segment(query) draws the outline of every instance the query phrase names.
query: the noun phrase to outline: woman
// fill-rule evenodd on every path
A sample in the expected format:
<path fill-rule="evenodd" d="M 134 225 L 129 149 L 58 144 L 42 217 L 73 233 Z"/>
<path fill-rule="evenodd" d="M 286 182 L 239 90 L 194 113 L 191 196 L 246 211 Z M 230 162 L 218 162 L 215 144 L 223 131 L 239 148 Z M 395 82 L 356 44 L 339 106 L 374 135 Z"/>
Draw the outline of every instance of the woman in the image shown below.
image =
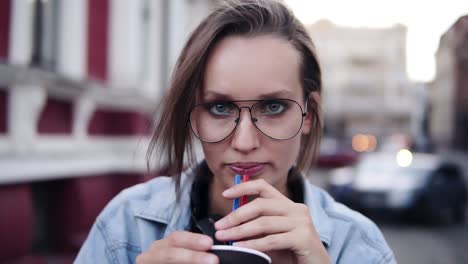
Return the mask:
<path fill-rule="evenodd" d="M 303 26 L 282 3 L 266 0 L 248 0 L 226 2 L 205 19 L 191 35 L 178 60 L 167 96 L 162 107 L 151 145 L 167 164 L 171 177 L 160 177 L 122 192 L 100 214 L 77 258 L 76 263 L 106 262 L 120 263 L 218 263 L 217 257 L 208 251 L 212 245 L 236 241 L 236 246 L 251 248 L 267 253 L 275 263 L 395 263 L 394 257 L 380 231 L 370 220 L 338 203 L 323 191 L 313 186 L 301 176 L 301 171 L 308 169 L 316 154 L 321 134 L 320 96 L 321 88 L 320 69 L 312 43 Z M 197 164 L 192 153 L 192 143 L 196 138 L 201 144 L 205 160 Z M 247 195 L 250 202 L 231 213 L 232 199 Z M 252 180 L 233 186 L 234 174 L 248 174 Z M 183 173 L 185 153 L 189 154 L 190 168 Z"/>

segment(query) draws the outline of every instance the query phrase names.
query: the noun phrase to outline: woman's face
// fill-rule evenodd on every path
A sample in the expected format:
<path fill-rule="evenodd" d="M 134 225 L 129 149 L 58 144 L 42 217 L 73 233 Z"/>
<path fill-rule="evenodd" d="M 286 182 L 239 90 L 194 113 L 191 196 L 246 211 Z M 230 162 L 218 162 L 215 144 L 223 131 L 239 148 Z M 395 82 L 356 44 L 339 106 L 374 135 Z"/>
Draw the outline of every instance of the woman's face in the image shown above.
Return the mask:
<path fill-rule="evenodd" d="M 204 78 L 203 88 L 198 99 L 198 103 L 222 100 L 236 101 L 241 100 L 275 99 L 289 99 L 297 101 L 304 110 L 304 102 L 303 93 L 299 76 L 300 54 L 292 45 L 285 40 L 272 36 L 260 36 L 251 38 L 241 37 L 228 37 L 219 42 L 209 58 Z M 286 190 L 287 173 L 297 158 L 301 142 L 301 134 L 309 133 L 311 125 L 310 114 L 305 118 L 300 132 L 293 138 L 280 141 L 272 139 L 266 136 L 256 128 L 251 119 L 247 108 L 242 108 L 239 122 L 236 129 L 229 137 L 218 143 L 202 143 L 204 154 L 209 167 L 215 176 L 213 183 L 215 188 L 223 190 L 233 185 L 234 174 L 249 174 L 252 179 L 262 178 L 282 192 Z M 254 102 L 241 102 L 237 106 L 251 106 Z"/>

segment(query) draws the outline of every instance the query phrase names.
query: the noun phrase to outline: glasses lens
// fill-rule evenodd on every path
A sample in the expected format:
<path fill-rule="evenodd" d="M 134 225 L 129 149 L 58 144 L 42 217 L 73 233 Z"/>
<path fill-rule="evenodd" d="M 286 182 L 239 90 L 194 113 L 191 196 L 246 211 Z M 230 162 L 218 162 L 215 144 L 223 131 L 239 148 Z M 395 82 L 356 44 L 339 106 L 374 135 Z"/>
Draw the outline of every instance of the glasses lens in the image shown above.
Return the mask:
<path fill-rule="evenodd" d="M 192 111 L 190 117 L 190 121 L 191 127 L 195 135 L 201 140 L 207 142 L 217 142 L 222 140 L 229 136 L 236 126 L 236 120 L 238 117 L 238 109 L 236 105 L 230 102 L 218 102 L 216 103 L 207 103 L 196 106 Z"/>
<path fill-rule="evenodd" d="M 301 128 L 303 120 L 302 111 L 301 107 L 297 102 L 290 100 L 266 100 L 264 101 L 260 101 L 252 107 L 252 115 L 256 121 L 255 124 L 259 130 L 269 137 L 280 140 L 290 139 L 296 135 Z"/>

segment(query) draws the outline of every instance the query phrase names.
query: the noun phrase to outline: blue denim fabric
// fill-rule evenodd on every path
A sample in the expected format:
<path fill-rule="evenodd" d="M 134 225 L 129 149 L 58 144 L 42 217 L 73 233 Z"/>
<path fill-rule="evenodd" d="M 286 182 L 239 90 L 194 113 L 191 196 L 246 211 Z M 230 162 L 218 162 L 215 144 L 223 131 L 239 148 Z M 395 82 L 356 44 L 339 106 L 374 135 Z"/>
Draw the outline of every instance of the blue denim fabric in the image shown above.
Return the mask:
<path fill-rule="evenodd" d="M 172 232 L 178 230 L 188 230 L 191 218 L 190 207 L 190 192 L 193 180 L 193 170 L 183 174 L 181 188 L 182 195 L 180 202 L 176 203 L 173 180 L 169 177 L 159 177 L 148 182 L 134 186 L 123 191 L 110 202 L 97 218 L 74 263 L 134 263 L 137 255 L 147 250 L 154 241 L 163 238 Z M 396 263 L 393 253 L 387 244 L 381 232 L 374 223 L 362 215 L 333 200 L 326 192 L 314 186 L 305 180 L 305 193 L 304 201 L 309 208 L 315 227 L 320 238 L 326 247 L 332 263 L 354 264 L 359 263 Z"/>

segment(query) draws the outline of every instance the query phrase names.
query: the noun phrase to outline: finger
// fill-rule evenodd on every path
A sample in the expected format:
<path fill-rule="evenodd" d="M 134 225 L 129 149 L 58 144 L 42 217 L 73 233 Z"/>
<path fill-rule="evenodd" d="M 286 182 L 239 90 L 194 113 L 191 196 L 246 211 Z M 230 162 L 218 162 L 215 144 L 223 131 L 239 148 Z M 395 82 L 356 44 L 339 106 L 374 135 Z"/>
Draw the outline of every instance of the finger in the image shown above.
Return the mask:
<path fill-rule="evenodd" d="M 187 231 L 177 231 L 172 233 L 165 239 L 170 247 L 177 247 L 189 249 L 199 251 L 206 251 L 210 249 L 213 244 L 213 239 L 207 235 L 189 232 Z"/>
<path fill-rule="evenodd" d="M 253 201 L 245 205 L 230 213 L 215 223 L 215 228 L 218 230 L 226 229 L 235 226 L 239 225 L 243 223 L 261 216 L 285 216 L 294 204 L 290 201 L 274 199 L 257 198 Z"/>
<path fill-rule="evenodd" d="M 295 244 L 293 239 L 290 233 L 281 233 L 275 234 L 268 235 L 264 237 L 243 241 L 237 242 L 233 245 L 237 246 L 249 248 L 258 250 L 262 252 L 270 251 L 275 250 L 292 249 L 292 245 Z"/>
<path fill-rule="evenodd" d="M 225 198 L 231 199 L 240 197 L 246 195 L 250 196 L 251 195 L 257 195 L 260 197 L 266 198 L 285 197 L 277 190 L 263 179 L 254 180 L 235 185 L 230 188 L 226 190 L 222 193 Z"/>
<path fill-rule="evenodd" d="M 175 263 L 179 264 L 190 263 L 207 263 L 214 264 L 219 263 L 217 256 L 211 253 L 191 250 L 190 249 L 173 247 L 156 250 L 141 255 L 137 257 L 137 264 L 152 263 Z"/>
<path fill-rule="evenodd" d="M 287 217 L 279 216 L 264 216 L 237 226 L 224 230 L 217 231 L 215 235 L 217 239 L 222 241 L 235 240 L 242 240 L 263 235 L 268 235 L 272 234 L 283 233 L 291 231 L 298 223 L 293 219 Z"/>

